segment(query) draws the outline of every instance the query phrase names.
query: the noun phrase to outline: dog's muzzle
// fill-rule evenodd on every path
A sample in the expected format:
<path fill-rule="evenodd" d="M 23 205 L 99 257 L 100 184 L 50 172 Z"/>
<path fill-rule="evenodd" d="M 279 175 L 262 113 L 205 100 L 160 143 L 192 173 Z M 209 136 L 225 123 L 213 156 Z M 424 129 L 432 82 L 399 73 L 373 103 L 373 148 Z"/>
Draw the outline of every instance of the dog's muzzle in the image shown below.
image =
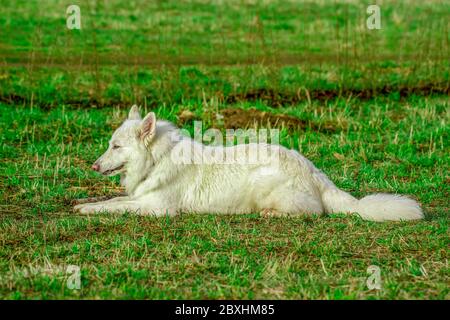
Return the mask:
<path fill-rule="evenodd" d="M 123 164 L 113 169 L 110 169 L 100 173 L 103 175 L 109 175 L 120 170 L 124 168 L 125 164 Z"/>

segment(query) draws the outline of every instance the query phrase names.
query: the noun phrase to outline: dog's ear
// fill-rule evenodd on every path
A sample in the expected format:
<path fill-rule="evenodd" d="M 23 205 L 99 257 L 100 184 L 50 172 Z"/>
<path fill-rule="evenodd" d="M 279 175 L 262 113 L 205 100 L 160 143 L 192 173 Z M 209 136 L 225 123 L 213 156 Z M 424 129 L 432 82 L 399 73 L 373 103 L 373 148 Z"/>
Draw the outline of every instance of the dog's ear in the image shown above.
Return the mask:
<path fill-rule="evenodd" d="M 139 137 L 146 147 L 148 147 L 155 134 L 156 130 L 156 118 L 155 113 L 151 112 L 149 112 L 142 121 L 139 131 Z"/>
<path fill-rule="evenodd" d="M 137 105 L 133 105 L 130 110 L 128 116 L 128 120 L 140 120 L 141 118 L 138 106 Z"/>

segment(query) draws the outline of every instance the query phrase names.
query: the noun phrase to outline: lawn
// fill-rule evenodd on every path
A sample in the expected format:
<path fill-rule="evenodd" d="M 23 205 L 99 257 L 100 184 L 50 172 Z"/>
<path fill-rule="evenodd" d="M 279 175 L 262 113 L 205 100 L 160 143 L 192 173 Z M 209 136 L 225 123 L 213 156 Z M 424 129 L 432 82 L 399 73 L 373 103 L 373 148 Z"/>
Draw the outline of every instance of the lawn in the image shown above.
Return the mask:
<path fill-rule="evenodd" d="M 449 247 L 450 142 L 449 112 L 450 62 L 448 13 L 450 4 L 444 1 L 382 1 L 382 30 L 368 30 L 365 25 L 367 1 L 137 1 L 80 1 L 82 30 L 66 29 L 66 1 L 0 1 L 0 295 L 4 299 L 142 299 L 450 299 Z M 280 128 L 280 144 L 300 151 L 340 187 L 358 197 L 377 192 L 406 194 L 421 202 L 427 217 L 423 221 L 380 223 L 364 221 L 357 216 L 334 215 L 318 217 L 262 218 L 257 214 L 220 216 L 187 214 L 161 218 L 104 214 L 82 217 L 71 210 L 75 199 L 122 193 L 117 178 L 105 178 L 90 170 L 90 165 L 105 150 L 111 133 L 124 119 L 132 103 L 192 131 L 194 120 L 203 121 L 204 128 L 246 128 L 254 125 Z M 368 266 L 380 267 L 381 290 L 367 288 Z M 80 289 L 67 286 L 72 274 L 66 270 L 71 265 L 80 268 Z"/>

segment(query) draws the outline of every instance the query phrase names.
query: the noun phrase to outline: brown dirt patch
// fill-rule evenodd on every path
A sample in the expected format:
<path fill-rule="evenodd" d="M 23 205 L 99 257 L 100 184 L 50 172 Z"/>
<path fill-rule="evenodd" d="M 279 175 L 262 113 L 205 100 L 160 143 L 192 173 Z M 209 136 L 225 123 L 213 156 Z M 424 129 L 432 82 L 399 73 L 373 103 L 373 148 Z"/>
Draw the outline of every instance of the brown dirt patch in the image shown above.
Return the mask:
<path fill-rule="evenodd" d="M 209 120 L 211 124 L 211 127 L 220 129 L 224 128 L 229 129 L 244 129 L 257 127 L 258 128 L 273 128 L 293 130 L 304 130 L 308 129 L 325 133 L 333 133 L 345 129 L 345 125 L 335 123 L 331 121 L 327 121 L 323 123 L 317 123 L 310 120 L 306 120 L 283 114 L 275 114 L 268 112 L 258 110 L 253 108 L 246 110 L 238 108 L 228 108 L 220 110 L 218 113 L 207 113 L 203 115 L 203 118 Z M 201 121 L 192 112 L 185 110 L 178 115 L 178 124 L 182 126 L 195 120 Z"/>

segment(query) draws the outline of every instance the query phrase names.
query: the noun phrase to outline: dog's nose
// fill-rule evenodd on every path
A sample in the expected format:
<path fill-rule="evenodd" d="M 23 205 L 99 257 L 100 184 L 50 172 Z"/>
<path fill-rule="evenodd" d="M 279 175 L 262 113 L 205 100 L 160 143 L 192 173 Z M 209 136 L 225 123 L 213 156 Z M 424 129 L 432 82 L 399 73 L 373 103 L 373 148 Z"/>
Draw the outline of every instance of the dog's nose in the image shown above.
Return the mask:
<path fill-rule="evenodd" d="M 100 165 L 96 163 L 95 162 L 92 166 L 92 169 L 95 171 L 100 171 Z"/>

